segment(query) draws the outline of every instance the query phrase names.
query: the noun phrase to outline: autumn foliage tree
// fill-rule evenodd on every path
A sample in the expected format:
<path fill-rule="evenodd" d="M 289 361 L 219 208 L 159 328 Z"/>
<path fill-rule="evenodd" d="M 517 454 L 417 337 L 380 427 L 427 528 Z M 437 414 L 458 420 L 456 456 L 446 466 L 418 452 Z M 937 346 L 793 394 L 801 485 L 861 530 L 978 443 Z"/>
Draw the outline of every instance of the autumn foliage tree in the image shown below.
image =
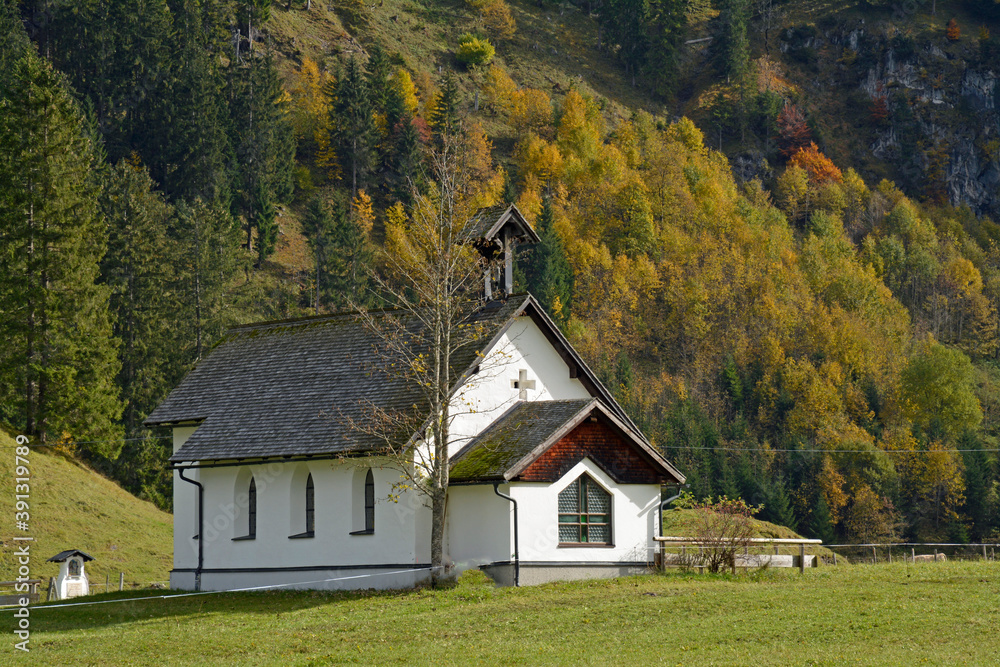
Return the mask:
<path fill-rule="evenodd" d="M 960 39 L 960 28 L 957 19 L 953 18 L 948 21 L 946 32 L 946 36 L 948 40 L 953 42 Z"/>
<path fill-rule="evenodd" d="M 872 99 L 870 110 L 870 117 L 873 123 L 880 126 L 885 123 L 889 116 L 888 99 L 883 87 L 880 83 L 878 88 Z"/>
<path fill-rule="evenodd" d="M 779 150 L 786 158 L 790 157 L 810 143 L 812 136 L 805 119 L 804 115 L 797 105 L 790 102 L 786 102 L 777 119 L 779 133 L 778 138 Z"/>
<path fill-rule="evenodd" d="M 789 161 L 789 166 L 798 166 L 807 172 L 810 180 L 814 183 L 838 182 L 842 181 L 842 173 L 839 168 L 820 151 L 814 142 L 810 142 L 809 146 L 801 148 L 792 155 Z"/>

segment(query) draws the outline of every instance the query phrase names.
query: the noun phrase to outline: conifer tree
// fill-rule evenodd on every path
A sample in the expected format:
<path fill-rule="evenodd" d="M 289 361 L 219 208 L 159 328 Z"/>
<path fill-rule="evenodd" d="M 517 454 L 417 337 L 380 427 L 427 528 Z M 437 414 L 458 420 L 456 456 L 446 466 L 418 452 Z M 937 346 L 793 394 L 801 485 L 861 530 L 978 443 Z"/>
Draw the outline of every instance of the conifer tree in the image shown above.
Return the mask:
<path fill-rule="evenodd" d="M 258 267 L 273 251 L 277 235 L 276 204 L 289 198 L 292 193 L 292 167 L 294 159 L 294 136 L 285 99 L 273 60 L 269 54 L 262 55 L 250 50 L 243 60 L 231 65 L 230 84 L 231 140 L 235 150 L 234 170 L 236 174 L 233 202 L 233 212 L 243 218 L 247 250 L 256 254 Z"/>
<path fill-rule="evenodd" d="M 108 240 L 97 207 L 97 189 L 90 173 L 94 149 L 64 78 L 30 51 L 0 77 L 0 231 L 0 337 L 5 343 L 0 351 L 0 392 L 4 416 L 43 443 L 50 443 L 67 434 L 74 439 L 92 441 L 81 452 L 93 458 L 116 458 L 121 443 L 115 422 L 122 411 L 114 381 L 118 368 L 108 309 L 109 288 L 96 284 L 99 263 Z"/>
<path fill-rule="evenodd" d="M 143 167 L 123 160 L 109 170 L 102 189 L 101 208 L 109 230 L 108 248 L 101 265 L 102 282 L 111 288 L 110 308 L 114 316 L 114 333 L 119 345 L 118 354 L 121 366 L 117 379 L 124 407 L 121 421 L 127 439 L 114 466 L 104 466 L 105 470 L 132 492 L 166 507 L 172 481 L 167 462 L 171 448 L 166 441 L 139 439 L 150 434 L 141 423 L 167 392 L 175 375 L 171 368 L 176 359 L 176 319 L 178 315 L 172 246 L 167 237 L 167 231 L 173 212 Z"/>
<path fill-rule="evenodd" d="M 334 234 L 334 216 L 330 206 L 322 197 L 317 196 L 309 201 L 303 221 L 303 230 L 313 252 L 314 266 L 314 283 L 313 306 L 315 314 L 319 314 L 321 309 L 321 294 L 328 282 L 328 271 L 327 267 Z"/>
<path fill-rule="evenodd" d="M 352 56 L 348 61 L 345 71 L 338 78 L 332 94 L 331 121 L 338 156 L 340 157 L 345 178 L 350 179 L 352 198 L 357 195 L 357 191 L 365 186 L 374 162 L 375 127 L 373 121 L 373 108 L 368 81 L 357 61 Z"/>
<path fill-rule="evenodd" d="M 330 239 L 329 286 L 329 298 L 334 309 L 341 310 L 351 304 L 367 306 L 372 302 L 368 281 L 371 257 L 370 243 L 365 232 L 359 224 L 358 216 L 352 215 L 345 203 L 333 207 L 333 223 Z"/>
<path fill-rule="evenodd" d="M 171 30 L 171 16 L 166 0 L 119 0 L 115 2 L 100 0 L 78 0 L 72 3 L 52 3 L 45 8 L 45 16 L 48 46 L 45 56 L 67 77 L 95 120 L 111 160 L 116 161 L 137 149 L 143 156 L 151 156 L 159 146 L 157 124 L 152 121 L 159 106 L 167 102 L 166 87 L 169 71 L 168 37 Z"/>
<path fill-rule="evenodd" d="M 147 156 L 145 161 L 151 174 L 171 199 L 217 201 L 228 207 L 231 194 L 231 176 L 227 163 L 231 145 L 228 132 L 229 116 L 226 97 L 226 82 L 219 55 L 223 46 L 213 34 L 224 17 L 214 15 L 211 10 L 215 3 L 182 2 L 174 10 L 174 30 L 170 39 L 170 50 L 177 56 L 171 60 L 169 79 L 169 94 L 156 120 L 161 130 L 161 145 L 156 154 Z"/>
<path fill-rule="evenodd" d="M 176 263 L 176 286 L 179 302 L 178 320 L 185 323 L 177 361 L 173 365 L 177 374 L 167 386 L 176 386 L 191 363 L 198 361 L 230 325 L 237 323 L 240 317 L 234 306 L 229 283 L 241 268 L 245 268 L 247 256 L 240 251 L 240 229 L 227 211 L 218 206 L 198 200 L 177 202 L 169 237 L 175 245 Z"/>
<path fill-rule="evenodd" d="M 807 528 L 807 534 L 814 539 L 821 539 L 824 544 L 833 544 L 836 538 L 829 508 L 826 500 L 822 493 L 820 493 L 811 513 Z"/>
<path fill-rule="evenodd" d="M 528 289 L 552 317 L 563 324 L 568 318 L 570 313 L 573 283 L 573 274 L 565 253 L 563 242 L 554 228 L 552 207 L 550 199 L 545 198 L 537 223 L 537 231 L 541 240 L 532 250 L 525 263 L 524 272 Z"/>
<path fill-rule="evenodd" d="M 100 200 L 102 213 L 106 221 L 109 235 L 107 251 L 101 263 L 101 281 L 111 289 L 110 309 L 114 316 L 114 334 L 119 343 L 118 357 L 121 365 L 118 377 L 124 408 L 121 421 L 129 438 L 139 434 L 144 419 L 162 397 L 165 386 L 165 365 L 169 363 L 174 334 L 169 324 L 176 313 L 172 283 L 170 250 L 166 234 L 173 210 L 155 190 L 155 185 L 141 166 L 122 160 L 108 171 Z"/>
<path fill-rule="evenodd" d="M 600 13 L 601 24 L 604 31 L 606 41 L 615 51 L 618 58 L 626 68 L 626 72 L 631 78 L 632 85 L 636 86 L 636 74 L 646 64 L 646 57 L 649 50 L 648 30 L 651 17 L 651 0 L 605 0 Z"/>
<path fill-rule="evenodd" d="M 433 136 L 438 146 L 443 145 L 444 137 L 452 137 L 457 134 L 460 120 L 458 106 L 460 102 L 457 77 L 450 71 L 445 77 L 441 90 L 437 96 L 428 117 L 428 121 L 433 131 Z"/>
<path fill-rule="evenodd" d="M 721 31 L 721 38 L 718 42 L 719 46 L 718 56 L 720 67 L 720 72 L 732 81 L 738 81 L 748 72 L 750 55 L 747 31 L 750 14 L 750 0 L 721 0 L 719 19 Z"/>
<path fill-rule="evenodd" d="M 678 75 L 678 59 L 684 32 L 687 23 L 686 14 L 686 3 L 682 0 L 649 0 L 649 18 L 646 28 L 648 47 L 643 66 L 652 77 L 657 94 L 666 95 L 673 91 Z"/>

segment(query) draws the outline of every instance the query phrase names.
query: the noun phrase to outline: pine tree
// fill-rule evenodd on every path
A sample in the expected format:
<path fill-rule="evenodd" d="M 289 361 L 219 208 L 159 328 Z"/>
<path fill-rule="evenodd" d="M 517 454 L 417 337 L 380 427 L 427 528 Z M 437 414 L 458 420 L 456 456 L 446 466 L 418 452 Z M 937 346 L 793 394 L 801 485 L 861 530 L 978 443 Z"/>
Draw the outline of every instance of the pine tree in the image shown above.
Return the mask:
<path fill-rule="evenodd" d="M 721 0 L 719 19 L 721 30 L 721 37 L 718 41 L 719 49 L 718 54 L 720 66 L 720 72 L 732 81 L 739 81 L 748 72 L 750 59 L 749 44 L 747 29 L 750 16 L 750 0 Z"/>
<path fill-rule="evenodd" d="M 86 103 L 97 124 L 111 161 L 126 157 L 136 149 L 145 157 L 152 157 L 160 146 L 158 124 L 152 122 L 159 106 L 167 102 L 166 85 L 169 78 L 168 39 L 171 29 L 171 16 L 166 0 L 78 0 L 72 3 L 54 3 L 48 7 L 46 15 L 48 39 L 45 56 L 68 77 L 74 89 Z"/>
<path fill-rule="evenodd" d="M 342 204 L 333 208 L 333 224 L 330 238 L 329 285 L 328 292 L 330 301 L 335 309 L 344 309 L 351 305 L 370 305 L 371 297 L 368 279 L 371 260 L 370 242 L 358 223 L 358 217 L 352 214 L 346 205 Z"/>
<path fill-rule="evenodd" d="M 170 50 L 177 55 L 171 62 L 168 95 L 155 122 L 160 128 L 161 145 L 155 155 L 147 156 L 145 162 L 149 167 L 151 175 L 174 201 L 200 199 L 229 205 L 232 189 L 228 164 L 231 145 L 228 132 L 229 116 L 226 97 L 226 80 L 218 55 L 223 46 L 213 35 L 223 17 L 213 14 L 214 3 L 182 2 L 174 10 L 174 30 L 170 39 Z"/>
<path fill-rule="evenodd" d="M 392 67 L 387 55 L 379 46 L 373 45 L 369 50 L 369 58 L 365 68 L 365 75 L 373 109 L 375 113 L 385 114 L 390 93 L 393 87 L 390 82 Z"/>
<path fill-rule="evenodd" d="M 652 78 L 657 93 L 664 96 L 672 92 L 676 84 L 679 68 L 678 60 L 685 29 L 687 25 L 685 0 L 649 0 L 649 18 L 646 28 L 648 47 L 643 66 Z"/>
<path fill-rule="evenodd" d="M 551 200 L 545 198 L 537 223 L 537 231 L 541 240 L 532 250 L 525 263 L 524 272 L 528 289 L 551 316 L 559 322 L 564 323 L 568 320 L 571 309 L 573 278 L 572 270 L 566 257 L 563 242 L 554 228 Z"/>
<path fill-rule="evenodd" d="M 135 494 L 152 500 L 160 506 L 167 506 L 172 481 L 167 460 L 171 451 L 168 441 L 143 439 L 151 433 L 142 427 L 142 421 L 164 396 L 175 376 L 171 369 L 176 358 L 177 296 L 174 283 L 172 246 L 166 235 L 173 212 L 142 167 L 123 160 L 108 171 L 102 191 L 101 208 L 109 229 L 108 248 L 101 265 L 102 282 L 111 288 L 110 307 L 114 317 L 114 334 L 119 343 L 118 354 L 121 366 L 117 380 L 124 406 L 121 422 L 127 439 L 114 466 L 104 466 L 104 470 Z"/>
<path fill-rule="evenodd" d="M 814 539 L 821 539 L 824 544 L 834 544 L 836 537 L 828 504 L 823 494 L 820 493 L 811 513 L 807 529 L 807 534 Z"/>
<path fill-rule="evenodd" d="M 411 189 L 409 181 L 414 177 L 419 160 L 419 138 L 414 122 L 414 117 L 407 105 L 402 92 L 397 85 L 389 85 L 387 89 L 385 108 L 387 135 L 382 156 L 384 169 L 394 197 L 398 200 L 409 203 Z"/>
<path fill-rule="evenodd" d="M 316 314 L 321 312 L 321 294 L 328 282 L 328 271 L 327 267 L 334 234 L 334 216 L 330 206 L 322 197 L 316 196 L 309 202 L 303 221 L 303 230 L 306 234 L 306 238 L 313 252 L 314 264 L 314 284 L 313 307 Z"/>
<path fill-rule="evenodd" d="M 600 19 L 606 42 L 613 48 L 618 58 L 626 68 L 626 73 L 631 76 L 632 85 L 636 86 L 636 73 L 645 66 L 650 45 L 647 32 L 651 21 L 651 0 L 605 0 L 600 13 Z"/>
<path fill-rule="evenodd" d="M 344 176 L 350 179 L 352 199 L 356 195 L 359 188 L 363 188 L 374 163 L 375 127 L 373 121 L 373 109 L 368 82 L 356 60 L 352 56 L 348 61 L 345 71 L 338 78 L 332 94 L 331 121 L 337 154 L 341 160 Z"/>
<path fill-rule="evenodd" d="M 114 380 L 118 367 L 108 311 L 109 288 L 96 284 L 99 263 L 108 240 L 97 209 L 97 189 L 90 173 L 95 148 L 85 134 L 83 119 L 63 77 L 30 52 L 0 78 L 0 145 L 0 231 L 0 336 L 5 342 L 0 351 L 0 393 L 5 417 L 43 443 L 56 441 L 66 433 L 78 440 L 99 440 L 81 450 L 92 458 L 115 458 L 121 445 L 115 423 L 121 411 Z"/>
<path fill-rule="evenodd" d="M 166 385 L 175 387 L 191 363 L 200 360 L 204 354 L 224 332 L 227 327 L 238 322 L 241 314 L 235 310 L 229 284 L 238 272 L 246 267 L 247 256 L 240 251 L 240 229 L 228 212 L 218 206 L 196 200 L 192 202 L 180 201 L 175 206 L 175 214 L 169 237 L 175 245 L 176 269 L 176 286 L 179 301 L 176 320 L 185 324 L 177 361 L 173 365 L 178 375 Z"/>
<path fill-rule="evenodd" d="M 158 192 L 145 169 L 123 160 L 112 168 L 106 178 L 101 197 L 101 211 L 109 229 L 108 248 L 101 265 L 101 281 L 111 289 L 109 306 L 114 316 L 114 334 L 119 343 L 120 370 L 118 380 L 124 407 L 121 421 L 128 437 L 135 437 L 142 429 L 142 421 L 163 396 L 165 371 L 173 341 L 170 321 L 175 312 L 168 242 L 166 233 L 173 211 Z"/>
<path fill-rule="evenodd" d="M 233 209 L 235 214 L 242 217 L 246 236 L 245 248 L 256 254 L 258 267 L 273 251 L 277 235 L 276 204 L 289 198 L 292 193 L 292 176 L 294 160 L 294 136 L 284 95 L 272 57 L 249 51 L 243 59 L 231 65 L 230 84 L 231 140 L 235 150 L 234 170 L 236 174 L 234 186 Z M 253 244 L 256 233 L 257 246 Z"/>
<path fill-rule="evenodd" d="M 457 135 L 460 121 L 458 109 L 460 102 L 457 77 L 450 71 L 444 78 L 443 85 L 428 115 L 428 122 L 433 132 L 433 137 L 439 146 L 443 145 L 446 137 L 453 137 Z"/>

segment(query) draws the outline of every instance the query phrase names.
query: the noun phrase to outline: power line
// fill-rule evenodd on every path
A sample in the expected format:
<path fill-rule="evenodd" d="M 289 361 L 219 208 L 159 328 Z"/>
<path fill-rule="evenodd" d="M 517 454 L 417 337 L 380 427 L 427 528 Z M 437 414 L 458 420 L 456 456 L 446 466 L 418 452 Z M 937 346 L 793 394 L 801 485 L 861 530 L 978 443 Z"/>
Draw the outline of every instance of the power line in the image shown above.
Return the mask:
<path fill-rule="evenodd" d="M 863 454 L 867 453 L 906 454 L 955 453 L 973 453 L 977 452 L 998 453 L 1000 449 L 946 449 L 924 450 L 885 450 L 881 449 L 861 450 L 831 449 L 760 449 L 724 447 L 666 446 L 664 451 L 677 450 L 733 451 L 738 452 L 765 453 L 856 453 Z"/>

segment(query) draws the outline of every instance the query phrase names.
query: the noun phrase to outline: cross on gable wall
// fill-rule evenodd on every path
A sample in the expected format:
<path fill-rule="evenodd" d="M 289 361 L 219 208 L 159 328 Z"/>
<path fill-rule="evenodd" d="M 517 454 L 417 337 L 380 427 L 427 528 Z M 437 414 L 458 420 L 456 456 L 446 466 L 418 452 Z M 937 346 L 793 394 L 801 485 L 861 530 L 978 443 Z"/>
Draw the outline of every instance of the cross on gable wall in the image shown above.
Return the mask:
<path fill-rule="evenodd" d="M 511 380 L 511 387 L 515 389 L 519 389 L 519 400 L 527 400 L 527 389 L 535 389 L 536 385 L 535 380 L 528 380 L 527 370 L 521 368 L 519 371 L 518 379 L 514 380 Z"/>

